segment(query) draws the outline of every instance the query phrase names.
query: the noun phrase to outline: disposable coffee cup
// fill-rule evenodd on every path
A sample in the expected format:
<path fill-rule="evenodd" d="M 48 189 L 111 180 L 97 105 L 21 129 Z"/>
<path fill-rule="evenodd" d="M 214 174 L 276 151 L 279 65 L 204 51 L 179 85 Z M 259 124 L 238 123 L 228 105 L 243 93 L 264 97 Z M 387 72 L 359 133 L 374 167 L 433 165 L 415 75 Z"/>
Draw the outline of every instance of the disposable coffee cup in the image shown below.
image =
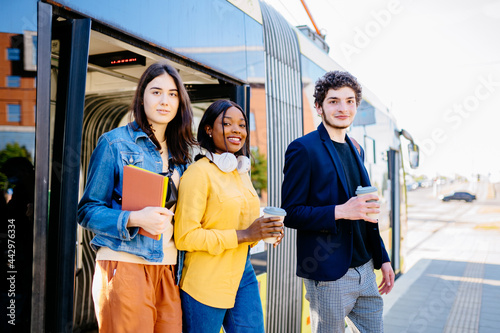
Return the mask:
<path fill-rule="evenodd" d="M 267 207 L 263 208 L 264 218 L 269 217 L 278 217 L 282 218 L 280 220 L 282 224 L 282 228 L 283 228 L 283 224 L 284 218 L 286 215 L 286 211 L 283 209 L 275 207 Z M 272 237 L 265 238 L 262 240 L 266 243 L 272 244 L 276 243 L 278 238 L 280 234 L 279 232 L 275 232 L 276 236 Z"/>
<path fill-rule="evenodd" d="M 363 186 L 358 186 L 355 192 L 356 196 L 361 196 L 371 194 L 377 194 L 377 188 L 373 186 L 361 187 Z M 378 213 L 368 213 L 367 216 L 371 218 L 376 219 L 378 222 L 379 215 Z M 377 200 L 369 200 L 366 202 L 377 202 Z"/>

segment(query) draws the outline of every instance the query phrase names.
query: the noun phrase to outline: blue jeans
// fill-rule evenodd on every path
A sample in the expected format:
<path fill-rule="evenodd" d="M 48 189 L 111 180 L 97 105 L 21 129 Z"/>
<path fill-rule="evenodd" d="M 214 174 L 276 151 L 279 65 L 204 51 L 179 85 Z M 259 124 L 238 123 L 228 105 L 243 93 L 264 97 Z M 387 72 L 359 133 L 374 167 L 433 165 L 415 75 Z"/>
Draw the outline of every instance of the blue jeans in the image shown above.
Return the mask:
<path fill-rule="evenodd" d="M 257 280 L 252 266 L 248 257 L 243 275 L 237 293 L 234 307 L 230 309 L 222 309 L 208 306 L 199 302 L 182 290 L 180 292 L 183 316 L 183 333 L 189 333 L 193 332 L 200 333 L 219 333 L 222 325 L 226 333 L 263 333 L 264 329 L 262 305 L 260 299 Z"/>

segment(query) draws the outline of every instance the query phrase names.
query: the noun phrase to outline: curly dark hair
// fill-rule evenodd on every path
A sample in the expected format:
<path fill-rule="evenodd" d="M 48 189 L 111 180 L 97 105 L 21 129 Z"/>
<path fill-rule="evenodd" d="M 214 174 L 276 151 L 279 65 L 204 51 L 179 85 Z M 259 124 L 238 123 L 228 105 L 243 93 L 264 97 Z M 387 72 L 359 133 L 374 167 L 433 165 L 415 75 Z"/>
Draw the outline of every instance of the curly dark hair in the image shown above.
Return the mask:
<path fill-rule="evenodd" d="M 171 153 L 174 164 L 184 164 L 190 162 L 191 158 L 190 153 L 190 148 L 196 144 L 192 131 L 193 114 L 189 96 L 187 91 L 177 70 L 166 62 L 158 62 L 149 66 L 142 75 L 139 81 L 134 98 L 131 112 L 140 128 L 145 132 L 159 150 L 161 149 L 160 144 L 154 134 L 146 116 L 143 104 L 145 87 L 155 78 L 163 74 L 167 74 L 172 77 L 177 87 L 179 95 L 179 106 L 176 116 L 171 121 L 165 132 L 165 137 L 167 141 L 169 152 Z"/>
<path fill-rule="evenodd" d="M 360 105 L 362 98 L 362 88 L 355 77 L 351 74 L 347 72 L 338 70 L 328 72 L 322 77 L 317 80 L 315 84 L 315 91 L 313 95 L 315 99 L 315 104 L 321 106 L 330 88 L 336 90 L 344 87 L 348 87 L 352 89 L 355 93 L 356 102 L 356 106 Z"/>
<path fill-rule="evenodd" d="M 247 135 L 244 145 L 239 151 L 234 154 L 237 156 L 242 155 L 249 156 L 250 153 L 249 148 L 249 123 L 246 115 L 241 106 L 234 102 L 229 100 L 217 100 L 210 105 L 204 113 L 200 121 L 197 134 L 197 139 L 199 146 L 205 149 L 212 154 L 216 152 L 216 148 L 212 137 L 208 135 L 205 128 L 207 125 L 211 128 L 215 127 L 215 122 L 219 115 L 223 112 L 223 119 L 227 110 L 232 107 L 235 107 L 241 111 L 245 120 Z M 196 156 L 195 160 L 205 156 L 201 154 Z M 224 125 L 223 127 L 223 134 L 224 132 Z"/>

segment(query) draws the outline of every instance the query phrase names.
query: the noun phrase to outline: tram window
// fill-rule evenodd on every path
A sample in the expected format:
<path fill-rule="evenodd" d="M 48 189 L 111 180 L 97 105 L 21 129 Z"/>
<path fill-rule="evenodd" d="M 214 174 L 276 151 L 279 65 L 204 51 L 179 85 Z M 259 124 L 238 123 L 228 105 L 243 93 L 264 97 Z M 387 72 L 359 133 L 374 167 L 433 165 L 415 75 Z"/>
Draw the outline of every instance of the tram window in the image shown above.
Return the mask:
<path fill-rule="evenodd" d="M 366 162 L 376 164 L 376 150 L 375 141 L 374 139 L 370 137 L 365 135 L 364 139 L 365 155 L 365 160 Z"/>

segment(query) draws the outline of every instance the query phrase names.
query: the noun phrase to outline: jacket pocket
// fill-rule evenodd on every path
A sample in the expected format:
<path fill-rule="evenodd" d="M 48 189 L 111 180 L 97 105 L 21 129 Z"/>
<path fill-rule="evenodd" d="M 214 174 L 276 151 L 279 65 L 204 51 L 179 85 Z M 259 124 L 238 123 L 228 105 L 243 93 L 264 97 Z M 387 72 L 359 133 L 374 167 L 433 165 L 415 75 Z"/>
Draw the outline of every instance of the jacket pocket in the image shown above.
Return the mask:
<path fill-rule="evenodd" d="M 144 156 L 142 153 L 136 152 L 120 152 L 120 154 L 123 166 L 127 165 L 131 165 L 139 167 L 143 168 L 144 164 Z"/>

